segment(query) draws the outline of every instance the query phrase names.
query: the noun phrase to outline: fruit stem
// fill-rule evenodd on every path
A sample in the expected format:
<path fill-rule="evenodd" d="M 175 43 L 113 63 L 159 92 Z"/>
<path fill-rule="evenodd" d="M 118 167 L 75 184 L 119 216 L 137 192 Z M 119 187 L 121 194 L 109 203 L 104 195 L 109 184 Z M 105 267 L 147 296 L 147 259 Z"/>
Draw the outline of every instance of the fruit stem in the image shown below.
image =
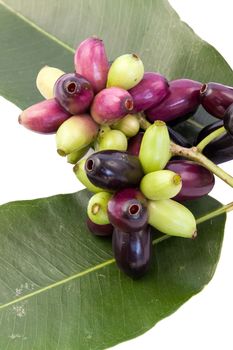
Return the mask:
<path fill-rule="evenodd" d="M 197 219 L 196 220 L 197 225 L 202 223 L 213 218 L 223 214 L 231 211 L 232 209 L 233 211 L 233 202 L 229 202 L 231 203 L 226 204 L 215 210 L 202 216 Z M 163 235 L 154 240 L 152 242 L 153 245 L 157 244 L 169 238 L 174 237 L 174 236 L 167 235 Z"/>
<path fill-rule="evenodd" d="M 152 125 L 146 118 L 145 114 L 142 112 L 140 113 L 138 113 L 137 116 L 140 126 L 141 129 L 146 130 L 150 126 Z"/>
<path fill-rule="evenodd" d="M 227 173 L 222 169 L 202 154 L 197 148 L 198 147 L 186 148 L 178 145 L 172 142 L 171 143 L 171 151 L 172 155 L 180 156 L 194 161 L 198 163 L 209 170 L 213 173 L 220 178 L 230 186 L 233 187 L 233 177 Z"/>
<path fill-rule="evenodd" d="M 226 130 L 224 126 L 221 127 L 211 133 L 207 136 L 196 146 L 201 153 L 203 150 L 211 141 L 220 136 L 226 132 Z"/>

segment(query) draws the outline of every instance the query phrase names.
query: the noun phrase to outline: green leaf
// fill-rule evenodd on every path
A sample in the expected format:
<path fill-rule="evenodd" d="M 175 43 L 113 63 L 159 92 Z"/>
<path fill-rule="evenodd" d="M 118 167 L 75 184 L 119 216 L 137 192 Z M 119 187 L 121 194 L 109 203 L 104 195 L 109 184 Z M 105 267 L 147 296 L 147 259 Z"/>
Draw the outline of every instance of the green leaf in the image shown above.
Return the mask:
<path fill-rule="evenodd" d="M 9 203 L 0 207 L 0 238 L 1 242 L 0 287 L 1 303 L 0 307 L 1 321 L 0 348 L 13 350 L 21 347 L 25 350 L 41 349 L 74 350 L 104 349 L 143 333 L 160 320 L 173 312 L 187 300 L 202 289 L 212 277 L 218 261 L 223 237 L 225 214 L 198 225 L 198 239 L 192 240 L 172 237 L 155 245 L 151 269 L 143 279 L 134 281 L 119 271 L 112 257 L 111 240 L 92 236 L 87 230 L 85 224 L 87 202 L 90 194 L 85 190 L 76 194 L 60 195 L 44 199 Z M 221 204 L 209 197 L 188 203 L 197 218 L 209 211 L 216 209 Z"/>
<path fill-rule="evenodd" d="M 47 349 L 68 350 L 103 349 L 143 333 L 160 320 L 173 312 L 193 295 L 199 292 L 213 276 L 219 257 L 224 232 L 225 214 L 198 226 L 199 237 L 194 241 L 177 238 L 170 238 L 155 245 L 153 263 L 150 271 L 142 280 L 133 281 L 119 271 L 113 261 L 110 240 L 93 237 L 86 229 L 85 223 L 88 192 L 83 191 L 77 194 L 56 196 L 46 199 L 11 203 L 0 207 L 0 235 L 1 239 L 0 270 L 0 310 L 1 318 L 0 349 L 17 350 L 34 350 Z M 185 77 L 207 82 L 212 80 L 233 86 L 233 72 L 216 50 L 196 36 L 190 28 L 180 20 L 166 0 L 95 0 L 58 1 L 36 0 L 7 0 L 0 3 L 0 94 L 23 108 L 43 99 L 34 86 L 37 73 L 44 64 L 58 67 L 66 71 L 73 71 L 73 53 L 76 46 L 88 36 L 97 35 L 105 41 L 110 60 L 123 53 L 135 52 L 141 56 L 147 70 L 159 71 L 170 79 Z M 207 124 L 213 119 L 200 109 L 191 120 L 182 124 L 179 129 L 192 139 L 202 125 Z M 207 197 L 188 204 L 197 217 L 216 208 L 221 204 Z"/>

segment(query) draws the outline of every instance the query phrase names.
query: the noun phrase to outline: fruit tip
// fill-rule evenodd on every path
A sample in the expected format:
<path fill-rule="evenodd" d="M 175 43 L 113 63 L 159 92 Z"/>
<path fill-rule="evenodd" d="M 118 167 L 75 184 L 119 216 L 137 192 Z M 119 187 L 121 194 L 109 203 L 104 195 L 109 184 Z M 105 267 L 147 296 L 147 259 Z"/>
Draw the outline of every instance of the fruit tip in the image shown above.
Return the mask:
<path fill-rule="evenodd" d="M 191 238 L 194 239 L 197 237 L 197 230 L 195 230 Z"/>
<path fill-rule="evenodd" d="M 57 149 L 57 153 L 61 156 L 64 157 L 68 154 L 64 153 L 66 152 L 61 149 Z"/>

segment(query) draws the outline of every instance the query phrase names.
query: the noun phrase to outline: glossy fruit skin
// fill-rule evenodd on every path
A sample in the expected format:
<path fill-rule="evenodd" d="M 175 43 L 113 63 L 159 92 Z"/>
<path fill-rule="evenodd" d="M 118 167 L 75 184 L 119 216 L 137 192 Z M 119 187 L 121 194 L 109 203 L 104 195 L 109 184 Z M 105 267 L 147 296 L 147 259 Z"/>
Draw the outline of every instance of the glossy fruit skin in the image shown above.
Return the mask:
<path fill-rule="evenodd" d="M 143 78 L 136 86 L 129 90 L 129 92 L 133 98 L 134 103 L 134 107 L 132 112 L 135 113 L 143 111 L 153 106 L 157 105 L 168 95 L 169 91 L 169 85 L 167 79 L 159 73 L 150 72 L 146 72 L 143 77 Z"/>
<path fill-rule="evenodd" d="M 87 213 L 90 220 L 99 225 L 105 225 L 110 223 L 107 212 L 107 208 L 108 202 L 111 197 L 111 193 L 107 192 L 102 191 L 102 192 L 95 193 L 90 199 L 88 203 L 87 209 Z"/>
<path fill-rule="evenodd" d="M 41 133 L 47 134 L 51 133 L 55 133 L 62 123 L 67 120 L 71 115 L 63 109 L 53 97 L 53 99 L 45 100 L 31 106 L 24 110 L 20 115 L 18 120 L 20 124 L 29 129 L 36 132 Z"/>
<path fill-rule="evenodd" d="M 151 225 L 159 231 L 169 235 L 181 237 L 186 238 L 195 238 L 197 234 L 196 227 L 196 221 L 193 215 L 190 210 L 183 205 L 176 201 L 171 199 L 166 199 L 164 200 L 148 201 L 148 211 L 149 217 L 148 221 L 150 225 Z"/>
<path fill-rule="evenodd" d="M 143 136 L 141 143 L 139 154 L 139 158 L 143 168 L 145 174 L 155 171 L 163 169 L 167 163 L 171 156 L 170 149 L 170 139 L 166 124 L 162 121 L 157 120 L 146 130 Z"/>
<path fill-rule="evenodd" d="M 109 69 L 107 80 L 107 87 L 119 87 L 123 89 L 128 90 L 132 88 L 138 84 L 142 80 L 144 73 L 144 68 L 143 64 L 141 60 L 137 55 L 133 54 L 125 54 L 116 58 L 111 65 Z"/>
<path fill-rule="evenodd" d="M 138 119 L 137 114 L 127 114 L 126 116 L 121 119 L 116 123 L 110 126 L 114 129 L 122 131 L 127 137 L 131 137 L 135 136 L 139 132 L 140 126 L 139 120 Z"/>
<path fill-rule="evenodd" d="M 103 190 L 103 189 L 92 184 L 86 175 L 85 166 L 86 159 L 81 159 L 73 168 L 73 170 L 78 180 L 91 192 L 95 193 L 102 192 Z"/>
<path fill-rule="evenodd" d="M 50 99 L 54 97 L 54 86 L 58 78 L 60 78 L 65 72 L 57 68 L 48 66 L 44 66 L 39 72 L 36 79 L 36 84 L 37 88 L 43 97 L 47 99 Z"/>
<path fill-rule="evenodd" d="M 227 109 L 224 115 L 224 119 L 223 117 L 224 122 L 224 126 L 225 128 L 228 132 L 229 133 L 233 136 L 233 102 Z"/>
<path fill-rule="evenodd" d="M 95 97 L 91 106 L 91 113 L 92 117 L 97 123 L 101 124 L 105 124 L 109 125 L 118 121 L 132 110 L 133 106 L 133 100 L 130 94 L 126 90 L 115 87 L 111 87 L 113 88 L 104 89 L 98 93 Z"/>
<path fill-rule="evenodd" d="M 109 219 L 112 224 L 120 230 L 127 232 L 134 232 L 142 229 L 147 226 L 148 218 L 147 207 L 147 203 L 146 199 L 143 195 L 138 189 L 132 188 L 127 188 L 117 192 L 113 195 L 108 203 L 108 209 L 107 207 L 108 215 Z"/>
<path fill-rule="evenodd" d="M 110 224 L 100 225 L 95 223 L 89 218 L 87 218 L 86 223 L 88 228 L 91 233 L 97 236 L 111 236 L 113 232 L 114 227 Z"/>
<path fill-rule="evenodd" d="M 155 120 L 162 120 L 168 122 L 176 120 L 177 122 L 181 118 L 191 113 L 195 112 L 198 107 L 200 103 L 200 91 L 202 84 L 199 82 L 188 79 L 177 79 L 169 82 L 169 87 L 170 93 L 164 98 L 162 102 L 154 107 L 153 106 L 145 112 L 148 118 L 151 122 Z"/>
<path fill-rule="evenodd" d="M 126 151 L 127 149 L 127 139 L 124 133 L 118 130 L 110 130 L 110 131 L 104 134 L 101 138 L 98 145 L 98 151 L 105 150 L 113 150 Z"/>
<path fill-rule="evenodd" d="M 82 158 L 83 158 L 88 151 L 90 147 L 89 146 L 89 145 L 77 151 L 75 151 L 67 155 L 67 162 L 71 164 L 75 164 Z"/>
<path fill-rule="evenodd" d="M 140 181 L 144 174 L 138 157 L 134 156 L 122 151 L 107 150 L 103 151 L 97 152 L 92 155 L 88 157 L 85 166 L 85 170 L 88 178 L 94 185 L 105 189 L 114 191 L 122 189 L 128 187 L 134 187 L 138 185 Z"/>
<path fill-rule="evenodd" d="M 181 176 L 182 180 L 182 187 L 180 191 L 173 199 L 177 201 L 181 202 L 185 200 L 191 200 L 196 199 L 208 194 L 212 189 L 214 185 L 215 181 L 214 175 L 210 171 L 198 164 L 194 162 L 186 160 L 172 160 L 166 165 L 166 169 L 173 171 Z"/>
<path fill-rule="evenodd" d="M 203 153 L 203 154 L 216 164 L 219 164 L 233 159 L 233 137 L 227 132 L 226 132 L 212 141 L 204 148 Z M 196 143 L 197 144 L 201 141 L 212 132 L 223 126 L 223 120 L 219 120 L 207 126 L 201 130 L 197 138 Z"/>
<path fill-rule="evenodd" d="M 86 78 L 91 84 L 93 88 L 95 94 L 97 93 L 106 87 L 107 76 L 109 68 L 109 65 L 104 45 L 103 41 L 100 38 L 90 37 L 82 42 L 77 48 L 74 56 L 74 60 L 75 68 L 76 72 Z"/>
<path fill-rule="evenodd" d="M 94 97 L 94 93 L 91 85 L 89 81 L 80 75 L 76 73 L 69 73 L 61 76 L 56 82 L 54 88 L 54 94 L 56 99 L 64 109 L 68 112 L 73 115 L 83 113 L 88 109 Z"/>
<path fill-rule="evenodd" d="M 152 252 L 152 245 L 151 230 L 149 225 L 140 230 L 129 233 L 115 228 L 113 232 L 112 241 L 113 253 L 117 264 L 120 269 L 130 277 L 134 279 L 137 279 L 143 276 L 148 270 L 150 265 Z"/>
<path fill-rule="evenodd" d="M 181 191 L 182 183 L 181 176 L 175 172 L 165 169 L 167 170 L 161 170 L 149 173 L 144 176 L 141 181 L 140 185 L 140 189 L 146 198 L 153 200 L 157 200 L 168 199 L 174 197 Z"/>
<path fill-rule="evenodd" d="M 83 114 L 77 115 L 71 117 L 61 125 L 57 131 L 56 138 L 57 147 L 57 151 L 59 155 L 64 156 L 69 154 L 75 151 L 77 151 L 91 144 L 97 136 L 99 130 L 98 126 L 88 114 Z"/>
<path fill-rule="evenodd" d="M 233 88 L 229 86 L 225 86 L 225 85 L 213 82 L 211 82 L 207 84 L 203 84 L 202 88 L 201 89 L 201 103 L 207 112 L 216 117 L 222 119 L 226 110 L 233 102 Z"/>
<path fill-rule="evenodd" d="M 186 138 L 182 135 L 176 131 L 171 128 L 172 127 L 167 126 L 168 128 L 169 135 L 171 140 L 172 141 L 177 144 L 183 147 L 189 148 L 192 147 L 192 146 Z"/>
<path fill-rule="evenodd" d="M 198 135 L 196 140 L 195 145 L 196 145 L 201 142 L 204 138 L 214 131 L 218 129 L 223 126 L 223 120 L 217 120 L 217 121 L 208 125 L 201 130 Z"/>
<path fill-rule="evenodd" d="M 133 137 L 129 139 L 128 144 L 127 152 L 132 155 L 137 156 L 139 155 L 140 148 L 142 139 L 144 134 L 144 132 L 139 132 L 138 134 Z"/>

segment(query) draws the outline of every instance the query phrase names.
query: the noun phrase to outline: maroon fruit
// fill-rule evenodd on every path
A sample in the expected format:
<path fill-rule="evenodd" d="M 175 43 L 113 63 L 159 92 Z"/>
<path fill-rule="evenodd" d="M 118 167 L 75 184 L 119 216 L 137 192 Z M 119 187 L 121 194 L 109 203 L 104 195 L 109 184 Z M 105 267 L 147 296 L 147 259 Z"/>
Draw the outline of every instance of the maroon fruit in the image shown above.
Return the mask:
<path fill-rule="evenodd" d="M 144 132 L 139 132 L 138 134 L 133 137 L 129 139 L 128 144 L 127 152 L 132 155 L 137 156 L 139 155 L 140 148 L 142 139 L 144 134 Z"/>
<path fill-rule="evenodd" d="M 147 271 L 150 265 L 151 258 L 152 252 L 152 243 L 150 227 L 149 225 L 140 230 L 129 233 L 115 228 L 113 232 L 112 243 L 113 251 L 116 262 L 119 268 L 125 273 L 132 278 L 136 279 L 142 277 Z"/>
<path fill-rule="evenodd" d="M 106 87 L 107 76 L 109 68 L 109 64 L 105 50 L 104 44 L 102 40 L 94 37 L 90 37 L 81 43 L 76 50 L 74 58 L 74 61 L 76 72 L 80 74 L 90 81 L 95 93 L 97 93 Z"/>
<path fill-rule="evenodd" d="M 167 122 L 175 120 L 178 121 L 178 119 L 183 117 L 187 115 L 192 112 L 195 112 L 198 107 L 200 103 L 200 91 L 202 84 L 199 82 L 188 79 L 177 79 L 169 82 L 169 88 L 170 92 L 163 100 L 160 104 L 147 110 L 146 113 L 147 116 L 150 121 L 161 120 Z"/>
<path fill-rule="evenodd" d="M 29 107 L 21 113 L 18 120 L 20 124 L 29 129 L 36 132 L 41 133 L 52 133 L 56 132 L 59 127 L 64 121 L 70 117 L 70 114 L 64 110 L 54 98 L 53 99 L 45 100 L 33 105 Z"/>
<path fill-rule="evenodd" d="M 111 236 L 113 232 L 113 225 L 109 224 L 100 225 L 95 223 L 89 218 L 87 218 L 87 221 L 86 221 L 88 229 L 90 230 L 90 232 L 97 236 Z"/>
<path fill-rule="evenodd" d="M 80 75 L 76 73 L 69 73 L 61 76 L 56 82 L 54 88 L 54 93 L 55 97 L 60 104 L 65 110 L 74 115 L 82 113 L 86 111 L 89 107 L 94 97 L 94 93 L 91 85 L 89 81 Z"/>
<path fill-rule="evenodd" d="M 97 123 L 102 124 L 111 124 L 116 122 L 130 112 L 133 108 L 133 101 L 132 97 L 126 90 L 116 87 L 112 87 L 110 88 L 104 89 L 96 95 L 93 101 L 91 108 L 91 114 L 93 118 Z"/>
<path fill-rule="evenodd" d="M 233 136 L 233 102 L 227 109 L 224 115 L 224 126 L 227 131 Z"/>
<path fill-rule="evenodd" d="M 214 185 L 215 181 L 214 175 L 210 171 L 198 164 L 194 162 L 185 160 L 176 160 L 168 162 L 166 169 L 170 170 L 180 175 L 182 180 L 182 187 L 180 191 L 173 199 L 177 201 L 182 201 L 187 200 L 196 199 L 208 194 L 212 189 Z"/>
<path fill-rule="evenodd" d="M 233 102 L 233 88 L 228 86 L 213 82 L 211 82 L 207 84 L 203 84 L 203 85 L 200 92 L 201 98 L 201 103 L 207 112 L 214 116 L 218 118 L 223 118 L 224 114 L 226 110 Z"/>
<path fill-rule="evenodd" d="M 139 185 L 140 181 L 144 174 L 138 157 L 134 156 L 122 151 L 107 150 L 103 151 L 97 152 L 88 157 L 85 164 L 85 169 L 88 179 L 96 186 L 109 190 L 117 190 L 128 187 L 133 187 Z"/>
<path fill-rule="evenodd" d="M 208 125 L 202 129 L 201 130 L 198 135 L 195 144 L 196 146 L 199 143 L 206 137 L 211 133 L 223 126 L 223 120 L 217 120 L 217 121 Z"/>
<path fill-rule="evenodd" d="M 132 113 L 135 113 L 143 111 L 147 109 L 160 103 L 169 92 L 169 87 L 168 82 L 165 77 L 158 73 L 146 72 L 143 78 L 136 86 L 129 90 L 129 92 L 133 98 L 134 106 Z"/>
<path fill-rule="evenodd" d="M 108 216 L 111 223 L 117 228 L 126 232 L 131 232 L 143 229 L 147 225 L 148 219 L 147 207 L 147 203 L 146 199 L 143 195 L 138 189 L 131 188 L 127 188 L 122 190 L 115 193 L 108 203 Z"/>

